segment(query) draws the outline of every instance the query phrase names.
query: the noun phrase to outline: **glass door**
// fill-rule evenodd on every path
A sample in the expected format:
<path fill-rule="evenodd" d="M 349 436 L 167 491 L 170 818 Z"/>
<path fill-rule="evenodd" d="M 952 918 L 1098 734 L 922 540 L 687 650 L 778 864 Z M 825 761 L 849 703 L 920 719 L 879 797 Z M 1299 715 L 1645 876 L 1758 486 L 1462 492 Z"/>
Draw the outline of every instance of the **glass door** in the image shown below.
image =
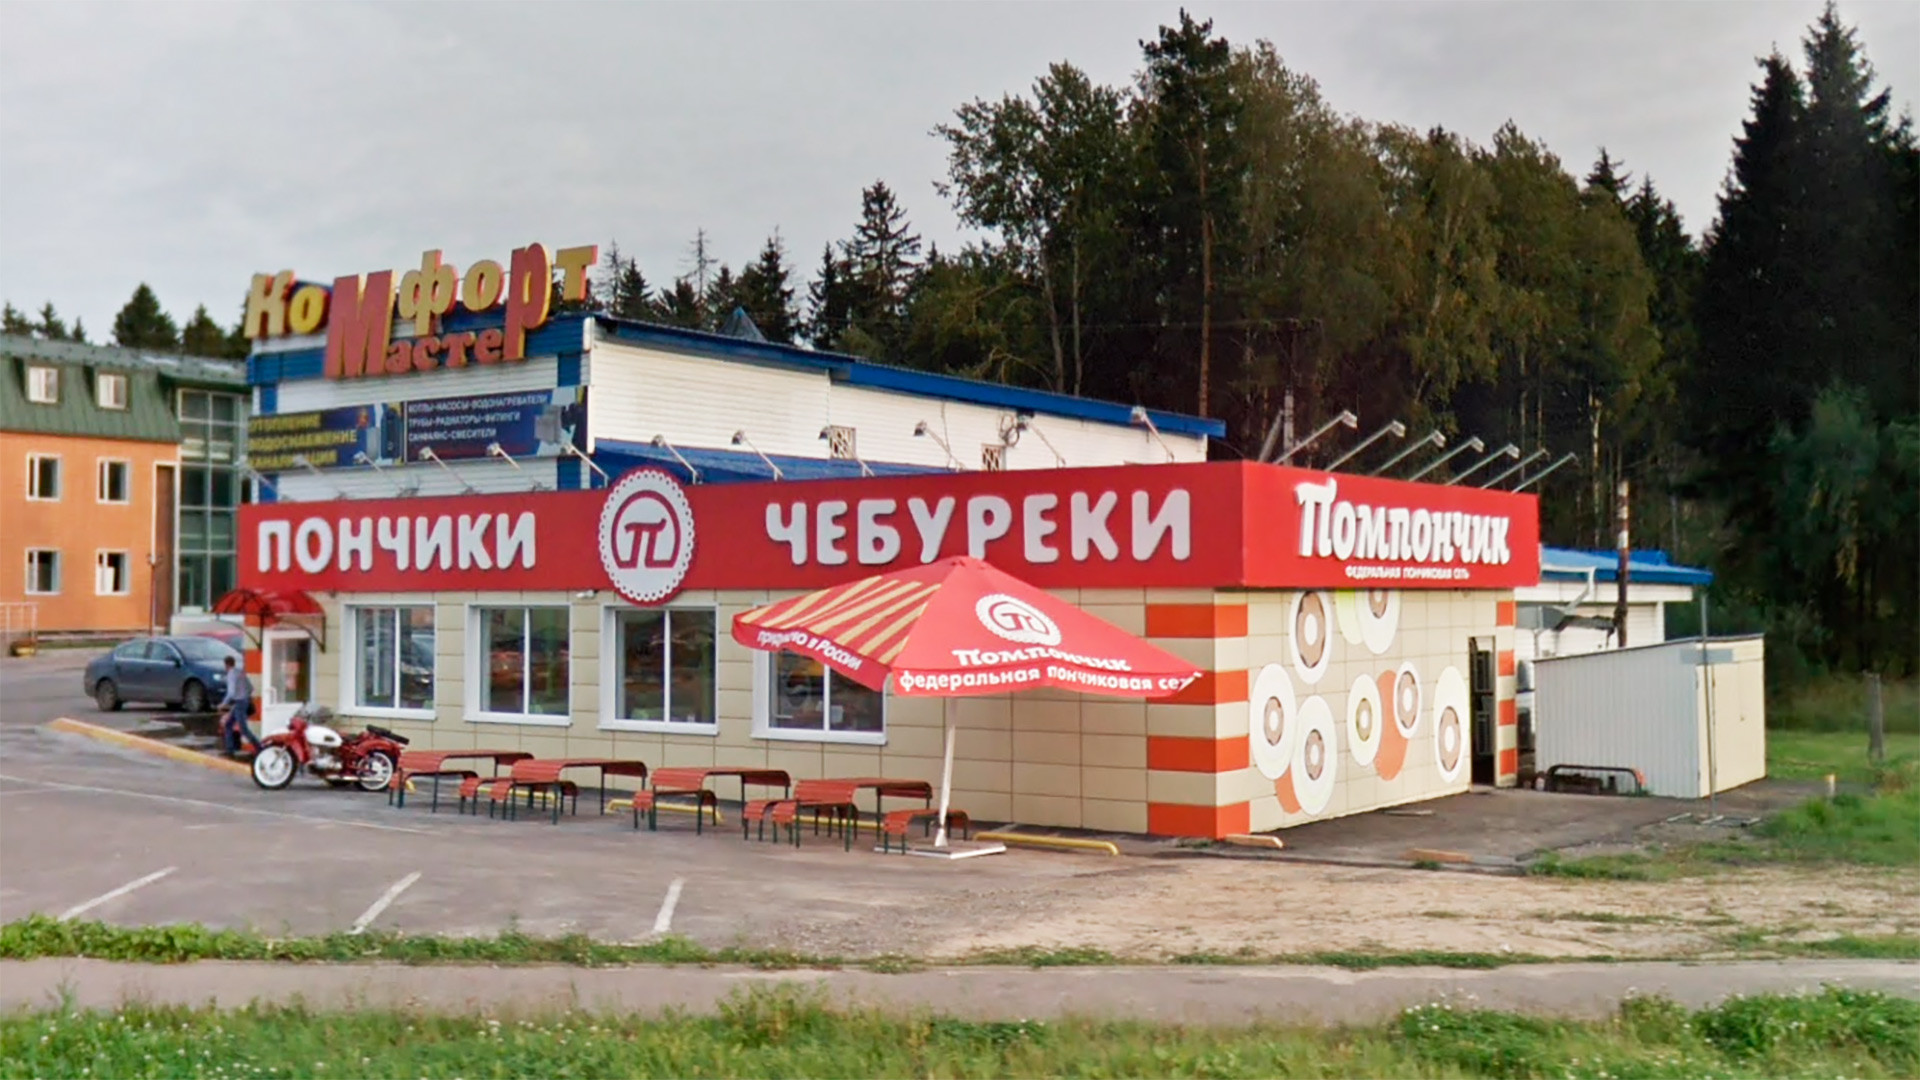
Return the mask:
<path fill-rule="evenodd" d="M 313 641 L 304 632 L 268 631 L 263 640 L 263 671 L 257 691 L 262 736 L 285 731 L 291 717 L 311 699 Z"/>

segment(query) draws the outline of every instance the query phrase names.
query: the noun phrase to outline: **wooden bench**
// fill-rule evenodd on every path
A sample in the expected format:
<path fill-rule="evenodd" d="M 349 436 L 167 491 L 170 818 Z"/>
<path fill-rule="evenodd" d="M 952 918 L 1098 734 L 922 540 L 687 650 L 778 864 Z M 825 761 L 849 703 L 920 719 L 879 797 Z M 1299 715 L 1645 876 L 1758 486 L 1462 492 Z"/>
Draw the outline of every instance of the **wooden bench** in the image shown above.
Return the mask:
<path fill-rule="evenodd" d="M 773 824 L 776 843 L 781 825 L 787 825 L 794 846 L 800 846 L 799 815 L 802 810 L 813 810 L 815 831 L 818 832 L 822 814 L 829 813 L 829 833 L 837 825 L 843 833 L 846 849 L 850 851 L 857 813 L 855 801 L 858 785 L 851 781 L 829 780 L 801 780 L 796 784 L 792 798 L 776 801 L 766 811 L 766 819 Z"/>
<path fill-rule="evenodd" d="M 664 798 L 687 797 L 693 798 L 697 833 L 703 832 L 703 810 L 710 810 L 717 826 L 719 821 L 717 795 L 705 787 L 706 770 L 699 768 L 661 768 L 652 774 L 649 789 L 637 791 L 633 794 L 632 805 L 634 829 L 638 830 L 642 811 L 647 814 L 649 830 L 657 831 L 657 808 L 659 800 Z"/>
<path fill-rule="evenodd" d="M 508 777 L 479 781 L 486 785 L 489 802 L 488 816 L 495 817 L 495 807 L 499 808 L 502 818 L 517 818 L 517 807 L 513 797 L 523 789 L 527 794 L 530 807 L 537 791 L 545 789 L 557 789 L 557 796 L 563 804 L 567 798 L 573 798 L 575 813 L 577 813 L 578 786 L 571 781 L 541 781 L 534 785 Z M 478 801 L 476 797 L 476 814 Z"/>
<path fill-rule="evenodd" d="M 931 827 L 939 818 L 938 808 L 912 808 L 885 813 L 881 826 L 883 852 L 891 850 L 892 837 L 900 837 L 900 853 L 906 854 L 908 850 L 907 834 L 912 824 L 919 822 L 923 824 L 923 835 L 931 831 Z M 950 808 L 947 814 L 947 828 L 950 833 L 958 829 L 964 838 L 970 837 L 970 819 L 966 812 Z"/>

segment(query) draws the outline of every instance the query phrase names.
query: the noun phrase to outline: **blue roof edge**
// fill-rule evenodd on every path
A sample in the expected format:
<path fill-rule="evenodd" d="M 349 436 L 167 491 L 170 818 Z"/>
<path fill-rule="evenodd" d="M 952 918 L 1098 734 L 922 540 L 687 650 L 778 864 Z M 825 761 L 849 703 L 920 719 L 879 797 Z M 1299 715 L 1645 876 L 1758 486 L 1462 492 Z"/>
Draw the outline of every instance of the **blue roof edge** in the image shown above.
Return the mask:
<path fill-rule="evenodd" d="M 1707 586 L 1714 581 L 1714 573 L 1707 569 L 1675 565 L 1663 549 L 1629 550 L 1629 580 L 1652 584 Z M 1584 577 L 1587 568 L 1593 569 L 1596 582 L 1611 582 L 1617 579 L 1617 552 L 1553 547 L 1542 545 L 1542 576 Z"/>
<path fill-rule="evenodd" d="M 1131 423 L 1132 406 L 1046 391 L 1018 388 L 945 374 L 918 371 L 843 355 L 595 314 L 595 324 L 607 328 L 616 340 L 679 346 L 712 355 L 826 372 L 830 377 L 843 382 L 989 406 L 1122 425 Z M 1226 434 L 1224 421 L 1147 409 L 1155 426 L 1164 432 L 1220 438 Z"/>

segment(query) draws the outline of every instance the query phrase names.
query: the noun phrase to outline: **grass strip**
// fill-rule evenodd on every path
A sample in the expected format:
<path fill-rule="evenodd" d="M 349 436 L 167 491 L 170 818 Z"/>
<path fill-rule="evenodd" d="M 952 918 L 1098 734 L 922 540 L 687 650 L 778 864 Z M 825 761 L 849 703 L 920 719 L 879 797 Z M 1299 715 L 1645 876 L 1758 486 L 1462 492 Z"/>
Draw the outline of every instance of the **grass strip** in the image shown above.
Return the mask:
<path fill-rule="evenodd" d="M 1834 988 L 1812 996 L 1738 998 L 1698 1011 L 1656 998 L 1632 999 L 1606 1020 L 1582 1023 L 1439 1004 L 1412 1007 L 1387 1023 L 1323 1029 L 1284 1025 L 1199 1026 L 1087 1020 L 985 1021 L 832 1007 L 819 991 L 783 985 L 738 991 L 709 1016 L 567 1013 L 518 1016 L 451 1017 L 382 1010 L 330 1013 L 273 1006 L 224 1011 L 126 1006 L 111 1012 L 48 1011 L 0 1017 L 0 1077 L 209 1078 L 316 1076 L 834 1077 L 1115 1076 L 1160 1077 L 1430 1076 L 1618 1078 L 1909 1076 L 1920 1074 L 1920 1003 Z"/>

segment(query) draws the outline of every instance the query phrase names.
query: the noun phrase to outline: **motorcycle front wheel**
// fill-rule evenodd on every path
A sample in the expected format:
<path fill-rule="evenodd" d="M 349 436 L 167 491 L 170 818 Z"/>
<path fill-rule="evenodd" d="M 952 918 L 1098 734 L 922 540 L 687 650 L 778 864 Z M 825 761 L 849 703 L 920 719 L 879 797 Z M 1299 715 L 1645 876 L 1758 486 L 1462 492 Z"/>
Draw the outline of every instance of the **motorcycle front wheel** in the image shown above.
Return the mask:
<path fill-rule="evenodd" d="M 289 786 L 297 768 L 294 757 L 286 747 L 277 744 L 267 746 L 258 751 L 252 762 L 251 775 L 257 786 L 267 790 L 278 790 Z"/>
<path fill-rule="evenodd" d="M 395 761 L 386 751 L 373 751 L 361 759 L 358 783 L 362 790 L 368 792 L 379 792 L 385 790 L 391 783 L 395 768 Z"/>

